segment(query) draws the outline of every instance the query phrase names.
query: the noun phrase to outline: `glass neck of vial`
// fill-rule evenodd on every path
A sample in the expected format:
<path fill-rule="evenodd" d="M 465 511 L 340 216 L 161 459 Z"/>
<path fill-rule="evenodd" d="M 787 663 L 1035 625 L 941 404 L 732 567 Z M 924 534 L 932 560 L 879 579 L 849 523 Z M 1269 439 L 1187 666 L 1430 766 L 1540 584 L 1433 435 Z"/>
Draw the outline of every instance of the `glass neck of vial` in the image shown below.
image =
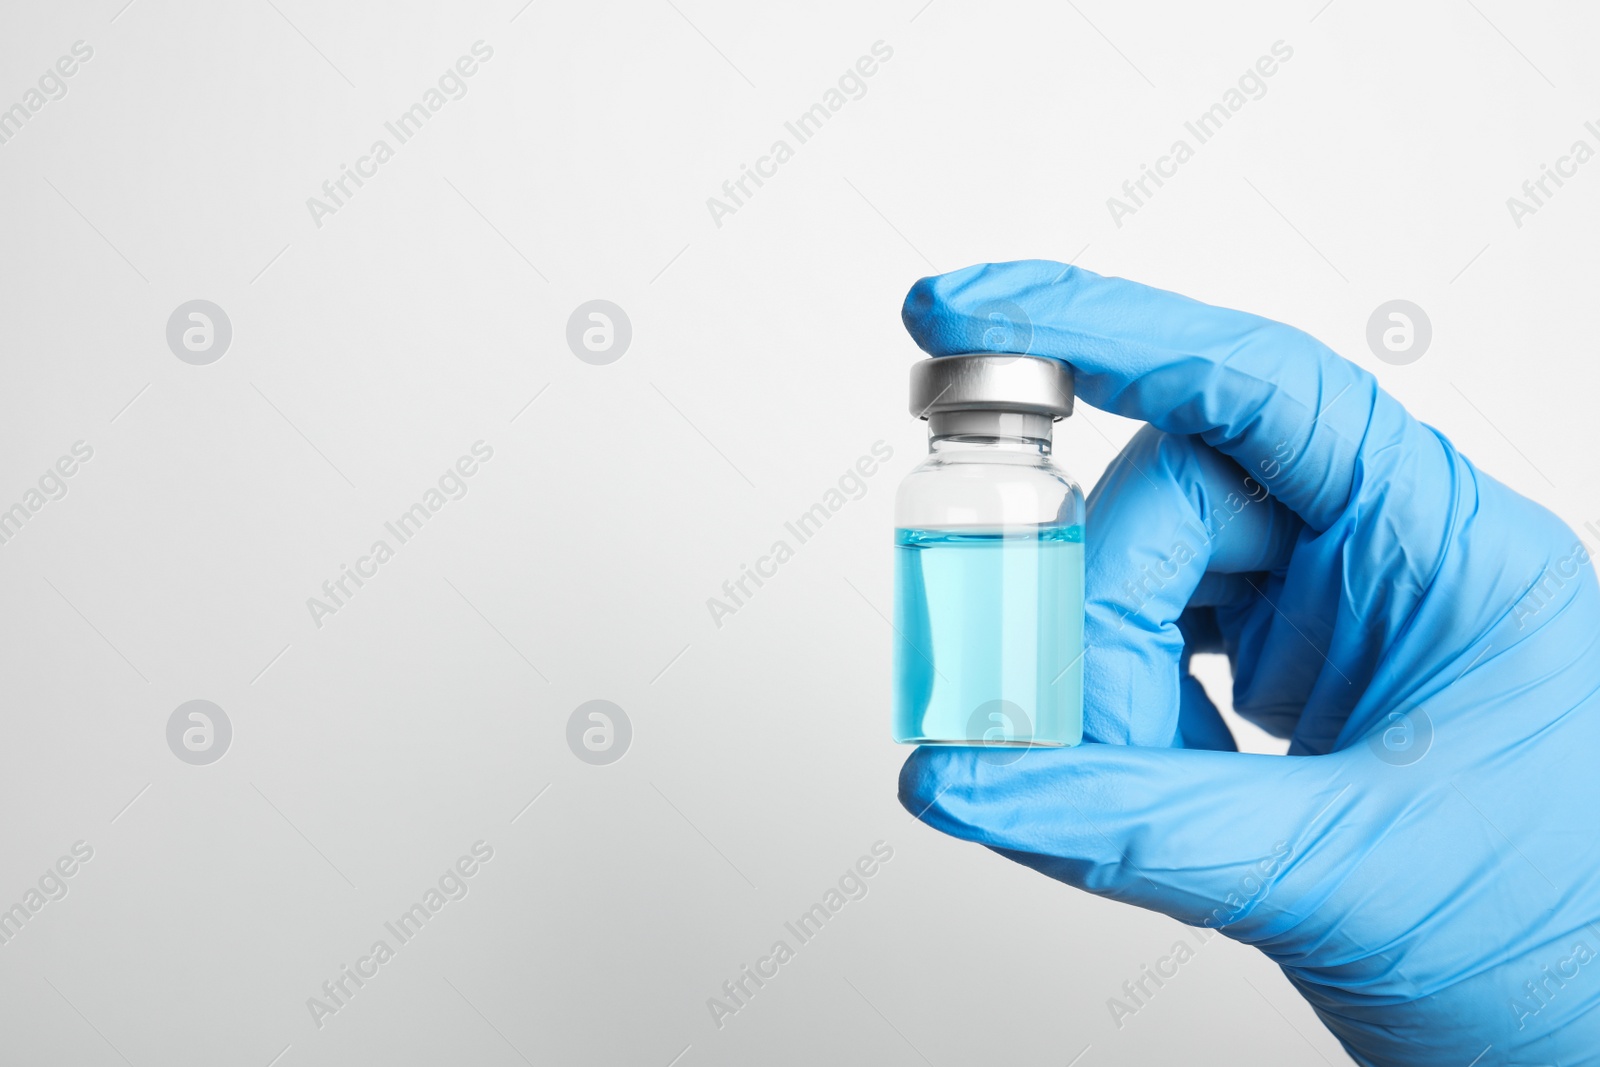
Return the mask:
<path fill-rule="evenodd" d="M 958 411 L 934 413 L 929 416 L 929 453 L 942 454 L 964 451 L 999 450 L 1035 455 L 1050 455 L 1053 419 L 1050 415 L 1012 412 Z"/>

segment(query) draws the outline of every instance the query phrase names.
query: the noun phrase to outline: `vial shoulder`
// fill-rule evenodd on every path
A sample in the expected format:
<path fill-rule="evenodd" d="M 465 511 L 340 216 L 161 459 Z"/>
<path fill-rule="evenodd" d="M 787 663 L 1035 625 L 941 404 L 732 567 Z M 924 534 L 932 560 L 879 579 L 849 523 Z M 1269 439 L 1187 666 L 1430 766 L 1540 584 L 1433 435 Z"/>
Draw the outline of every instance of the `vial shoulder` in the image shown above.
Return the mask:
<path fill-rule="evenodd" d="M 936 455 L 929 457 L 901 480 L 896 499 L 896 525 L 905 528 L 937 528 L 951 526 L 1028 525 L 1082 525 L 1085 501 L 1081 487 L 1065 470 L 1051 462 L 950 461 Z"/>

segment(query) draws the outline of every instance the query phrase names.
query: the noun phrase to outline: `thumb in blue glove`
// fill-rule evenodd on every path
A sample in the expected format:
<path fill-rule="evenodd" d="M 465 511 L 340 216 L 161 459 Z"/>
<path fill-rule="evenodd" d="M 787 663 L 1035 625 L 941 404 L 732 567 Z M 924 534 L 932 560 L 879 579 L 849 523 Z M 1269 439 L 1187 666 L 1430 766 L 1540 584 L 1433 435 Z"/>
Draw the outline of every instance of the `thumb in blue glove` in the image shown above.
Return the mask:
<path fill-rule="evenodd" d="M 972 748 L 919 748 L 901 771 L 901 802 L 926 822 L 1079 888 L 1216 930 L 1268 953 L 1360 1064 L 1463 1066 L 1493 1050 L 1485 1062 L 1600 1063 L 1600 856 L 1591 819 L 1600 806 L 1600 596 L 1584 545 L 1558 518 L 1478 470 L 1440 434 L 1416 421 L 1365 372 L 1303 333 L 1279 323 L 1052 262 L 978 266 L 916 283 L 902 313 L 911 336 L 933 356 L 980 350 L 994 307 L 1026 320 L 1027 352 L 1070 361 L 1082 401 L 1145 423 L 1089 498 L 1086 567 L 1085 745 L 999 762 Z M 1233 665 L 1235 710 L 1290 743 L 1288 756 L 1243 755 L 1187 665 L 1195 651 L 1225 651 Z"/>

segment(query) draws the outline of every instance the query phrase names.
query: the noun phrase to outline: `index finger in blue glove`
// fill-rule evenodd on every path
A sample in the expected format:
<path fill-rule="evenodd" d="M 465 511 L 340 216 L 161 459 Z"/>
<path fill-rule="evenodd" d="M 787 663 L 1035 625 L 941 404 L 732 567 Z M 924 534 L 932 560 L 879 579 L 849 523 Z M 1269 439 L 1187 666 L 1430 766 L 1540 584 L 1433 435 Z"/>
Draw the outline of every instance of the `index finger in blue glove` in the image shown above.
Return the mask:
<path fill-rule="evenodd" d="M 1255 475 L 1272 470 L 1271 491 L 1317 530 L 1326 530 L 1365 484 L 1396 479 L 1440 486 L 1450 483 L 1449 459 L 1437 441 L 1367 374 L 1302 331 L 1255 315 L 1209 305 L 1173 293 L 1046 260 L 978 265 L 916 282 L 906 298 L 901 319 L 917 344 L 933 356 L 985 350 L 1014 351 L 1062 359 L 1074 365 L 1078 396 L 1096 407 L 1180 434 L 1197 434 Z"/>

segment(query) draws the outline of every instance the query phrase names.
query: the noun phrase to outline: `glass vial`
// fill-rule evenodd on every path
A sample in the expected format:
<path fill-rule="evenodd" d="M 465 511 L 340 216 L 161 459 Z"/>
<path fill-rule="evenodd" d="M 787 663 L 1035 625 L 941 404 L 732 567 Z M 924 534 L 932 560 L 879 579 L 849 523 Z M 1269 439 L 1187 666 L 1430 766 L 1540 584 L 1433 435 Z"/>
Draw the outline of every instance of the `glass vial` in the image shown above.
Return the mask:
<path fill-rule="evenodd" d="M 1084 494 L 1052 458 L 1052 423 L 1072 413 L 1073 369 L 1061 361 L 1031 356 L 974 354 L 925 359 L 911 368 L 911 411 L 929 422 L 929 456 L 901 482 L 896 501 L 893 737 L 898 743 L 1023 746 L 1073 746 L 1082 740 Z"/>

